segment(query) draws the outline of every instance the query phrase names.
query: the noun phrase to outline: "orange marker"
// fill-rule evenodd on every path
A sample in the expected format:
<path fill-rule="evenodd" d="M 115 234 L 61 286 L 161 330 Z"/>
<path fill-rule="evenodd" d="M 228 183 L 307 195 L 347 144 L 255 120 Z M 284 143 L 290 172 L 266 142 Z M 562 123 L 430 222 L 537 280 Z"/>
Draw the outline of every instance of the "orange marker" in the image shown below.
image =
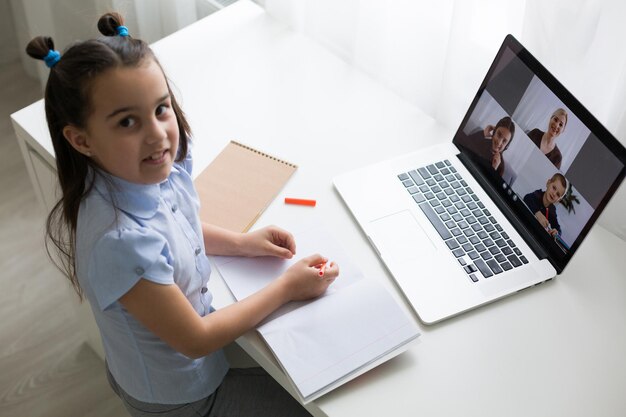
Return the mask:
<path fill-rule="evenodd" d="M 320 278 L 321 277 L 324 275 L 324 271 L 326 266 L 328 262 L 323 262 L 325 263 L 321 264 L 319 274 Z"/>
<path fill-rule="evenodd" d="M 287 198 L 287 196 L 284 200 L 285 204 L 291 204 L 309 206 L 314 207 L 316 204 L 316 200 L 303 199 L 291 198 Z"/>
<path fill-rule="evenodd" d="M 315 267 L 320 269 L 320 271 L 318 273 L 320 277 L 323 277 L 325 273 L 325 269 L 328 265 L 329 268 L 332 264 L 332 262 L 331 261 L 327 261 Z"/>

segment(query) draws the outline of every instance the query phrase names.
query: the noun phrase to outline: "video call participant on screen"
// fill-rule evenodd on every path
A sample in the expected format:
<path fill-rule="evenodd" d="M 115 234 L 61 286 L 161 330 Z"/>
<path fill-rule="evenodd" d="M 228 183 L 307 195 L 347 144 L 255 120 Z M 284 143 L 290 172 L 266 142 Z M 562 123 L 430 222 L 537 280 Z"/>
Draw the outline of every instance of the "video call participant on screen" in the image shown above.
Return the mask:
<path fill-rule="evenodd" d="M 502 154 L 508 147 L 513 139 L 515 131 L 515 125 L 510 117 L 506 116 L 499 120 L 495 126 L 491 125 L 487 125 L 484 129 L 476 132 L 459 141 L 459 144 L 470 150 L 483 160 L 501 176 L 504 172 L 505 162 Z"/>
<path fill-rule="evenodd" d="M 558 222 L 555 204 L 559 202 L 565 194 L 567 187 L 567 182 L 564 176 L 559 173 L 555 173 L 547 182 L 545 191 L 539 189 L 524 196 L 523 200 L 539 222 L 550 235 L 554 236 L 561 233 L 561 228 Z"/>
<path fill-rule="evenodd" d="M 564 131 L 567 124 L 568 116 L 567 112 L 563 109 L 559 108 L 552 114 L 548 123 L 548 129 L 544 132 L 537 128 L 531 130 L 528 134 L 528 136 L 553 164 L 556 168 L 560 169 L 562 160 L 562 155 L 556 143 L 556 140 L 560 134 Z"/>

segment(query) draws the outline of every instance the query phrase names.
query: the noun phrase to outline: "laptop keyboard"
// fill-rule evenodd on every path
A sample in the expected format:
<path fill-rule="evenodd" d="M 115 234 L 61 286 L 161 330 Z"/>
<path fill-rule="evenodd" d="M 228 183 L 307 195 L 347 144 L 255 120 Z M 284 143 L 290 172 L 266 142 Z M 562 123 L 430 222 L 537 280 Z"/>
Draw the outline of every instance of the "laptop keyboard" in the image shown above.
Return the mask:
<path fill-rule="evenodd" d="M 466 273 L 473 282 L 478 282 L 480 277 L 489 278 L 527 263 L 527 259 L 468 185 L 447 159 L 409 172 L 399 174 L 398 177 L 423 212 L 432 224 Z"/>

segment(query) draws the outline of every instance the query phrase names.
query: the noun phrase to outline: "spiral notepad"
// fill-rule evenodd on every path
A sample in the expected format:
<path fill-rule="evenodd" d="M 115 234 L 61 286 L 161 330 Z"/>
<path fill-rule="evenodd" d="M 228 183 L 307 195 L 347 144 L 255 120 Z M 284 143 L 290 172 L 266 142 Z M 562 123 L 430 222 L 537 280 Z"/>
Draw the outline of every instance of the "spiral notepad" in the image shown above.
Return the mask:
<path fill-rule="evenodd" d="M 249 229 L 282 188 L 298 167 L 295 165 L 232 140 L 196 179 L 195 184 L 201 202 L 200 213 L 201 220 L 233 231 L 244 232 Z"/>

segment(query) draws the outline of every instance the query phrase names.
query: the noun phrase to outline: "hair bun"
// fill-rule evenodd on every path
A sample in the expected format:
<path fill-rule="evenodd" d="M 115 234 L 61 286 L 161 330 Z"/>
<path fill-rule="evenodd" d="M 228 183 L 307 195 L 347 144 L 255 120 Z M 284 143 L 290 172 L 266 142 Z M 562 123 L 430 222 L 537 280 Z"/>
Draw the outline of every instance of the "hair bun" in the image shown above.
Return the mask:
<path fill-rule="evenodd" d="M 26 53 L 31 57 L 35 59 L 44 60 L 44 57 L 46 57 L 50 50 L 54 50 L 54 43 L 51 37 L 45 36 L 37 36 L 31 40 L 28 44 L 26 48 Z"/>
<path fill-rule="evenodd" d="M 98 21 L 97 25 L 99 32 L 105 36 L 118 36 L 117 28 L 124 25 L 124 20 L 120 14 L 115 12 L 111 12 L 103 15 Z"/>

